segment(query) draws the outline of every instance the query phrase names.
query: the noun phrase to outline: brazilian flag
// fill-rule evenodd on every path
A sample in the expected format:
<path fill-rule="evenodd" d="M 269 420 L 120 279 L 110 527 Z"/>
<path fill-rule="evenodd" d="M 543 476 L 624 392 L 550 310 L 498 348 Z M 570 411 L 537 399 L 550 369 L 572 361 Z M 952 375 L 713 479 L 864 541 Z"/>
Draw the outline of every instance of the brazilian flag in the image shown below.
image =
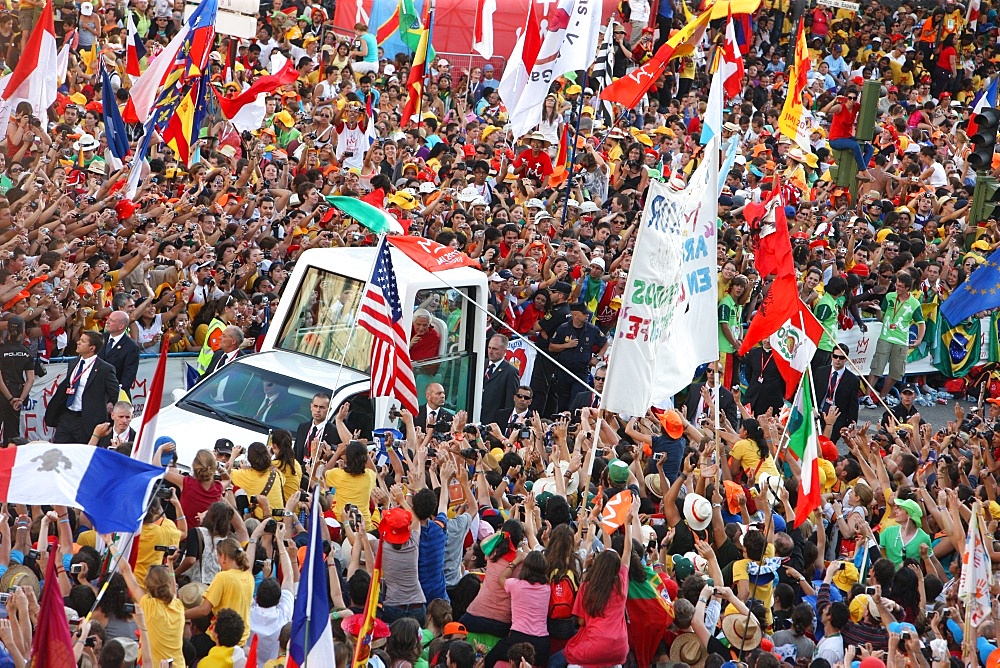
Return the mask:
<path fill-rule="evenodd" d="M 940 341 L 934 363 L 935 368 L 945 376 L 955 378 L 964 376 L 975 366 L 980 362 L 981 342 L 981 321 L 977 318 L 969 318 L 954 326 L 949 323 L 943 314 L 939 313 L 938 320 L 940 335 Z"/>
<path fill-rule="evenodd" d="M 1000 312 L 995 311 L 990 315 L 989 327 L 990 329 L 987 343 L 988 347 L 988 362 L 1000 362 Z"/>
<path fill-rule="evenodd" d="M 921 308 L 925 327 L 925 332 L 921 344 L 910 351 L 906 362 L 915 362 L 929 356 L 936 354 L 939 343 L 939 297 L 935 294 L 930 301 L 921 304 Z M 918 324 L 912 324 L 909 333 L 909 340 L 911 344 L 917 339 L 918 331 Z"/>

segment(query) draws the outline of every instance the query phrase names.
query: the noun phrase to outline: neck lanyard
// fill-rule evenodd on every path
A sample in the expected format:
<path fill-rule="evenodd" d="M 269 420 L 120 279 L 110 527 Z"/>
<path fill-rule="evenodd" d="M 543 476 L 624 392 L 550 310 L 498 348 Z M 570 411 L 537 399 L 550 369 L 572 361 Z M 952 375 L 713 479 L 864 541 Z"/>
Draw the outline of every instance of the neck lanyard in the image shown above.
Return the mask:
<path fill-rule="evenodd" d="M 70 385 L 72 386 L 76 385 L 85 373 L 93 366 L 96 356 L 93 356 L 88 363 L 88 361 L 81 358 L 83 366 L 79 368 L 79 371 L 75 374 L 71 380 Z"/>

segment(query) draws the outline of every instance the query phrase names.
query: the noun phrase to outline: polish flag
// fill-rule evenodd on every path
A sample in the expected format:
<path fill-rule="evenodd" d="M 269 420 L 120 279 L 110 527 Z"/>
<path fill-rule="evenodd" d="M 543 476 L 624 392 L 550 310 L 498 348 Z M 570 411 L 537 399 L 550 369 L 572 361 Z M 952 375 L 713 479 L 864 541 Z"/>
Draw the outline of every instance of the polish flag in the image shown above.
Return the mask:
<path fill-rule="evenodd" d="M 966 21 L 971 29 L 975 30 L 977 27 L 981 4 L 980 0 L 970 0 L 967 12 Z"/>
<path fill-rule="evenodd" d="M 141 38 L 139 36 L 130 11 L 127 15 L 126 67 L 126 73 L 132 77 L 137 78 L 141 75 L 140 64 L 141 59 L 146 55 L 146 50 Z"/>
<path fill-rule="evenodd" d="M 21 101 L 29 101 L 36 116 L 45 119 L 49 107 L 55 102 L 58 84 L 58 51 L 54 27 L 52 0 L 47 0 L 38 23 L 34 27 L 19 61 L 10 76 L 0 97 L 11 110 Z"/>
<path fill-rule="evenodd" d="M 290 59 L 278 73 L 258 78 L 247 90 L 231 98 L 223 97 L 217 89 L 213 88 L 223 115 L 241 132 L 245 130 L 252 131 L 260 129 L 266 114 L 265 101 L 267 94 L 276 90 L 282 86 L 294 83 L 299 76 Z"/>
<path fill-rule="evenodd" d="M 493 20 L 494 14 L 497 9 L 496 0 L 479 0 L 479 3 L 474 31 L 473 43 L 472 48 L 485 58 L 488 59 L 492 58 L 494 51 L 494 41 Z"/>
<path fill-rule="evenodd" d="M 742 91 L 744 72 L 743 59 L 736 38 L 736 32 L 731 12 L 728 19 L 722 56 L 721 66 L 726 97 L 730 99 L 739 95 Z"/>

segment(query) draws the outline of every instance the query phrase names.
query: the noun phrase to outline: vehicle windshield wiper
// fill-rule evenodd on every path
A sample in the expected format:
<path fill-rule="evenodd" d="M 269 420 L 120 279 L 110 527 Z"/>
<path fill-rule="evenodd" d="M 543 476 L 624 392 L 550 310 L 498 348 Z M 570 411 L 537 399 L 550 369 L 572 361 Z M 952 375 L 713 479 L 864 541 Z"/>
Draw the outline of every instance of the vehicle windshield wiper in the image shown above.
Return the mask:
<path fill-rule="evenodd" d="M 228 413 L 220 410 L 204 402 L 193 400 L 186 400 L 184 403 L 193 407 L 204 410 L 230 424 L 234 424 L 238 422 L 244 423 L 265 431 L 269 429 L 268 425 L 256 419 L 236 414 Z"/>

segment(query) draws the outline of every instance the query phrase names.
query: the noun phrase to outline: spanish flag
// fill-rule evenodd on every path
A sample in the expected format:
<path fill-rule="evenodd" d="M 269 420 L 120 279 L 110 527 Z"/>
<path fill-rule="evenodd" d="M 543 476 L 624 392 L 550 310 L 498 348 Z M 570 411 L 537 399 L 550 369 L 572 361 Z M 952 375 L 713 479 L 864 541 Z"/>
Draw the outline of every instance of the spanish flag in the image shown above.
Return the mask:
<path fill-rule="evenodd" d="M 811 147 L 809 142 L 810 130 L 802 99 L 802 93 L 806 89 L 808 81 L 808 74 L 811 68 L 811 63 L 803 25 L 799 25 L 795 49 L 795 60 L 790 74 L 789 81 L 790 88 L 786 97 L 779 122 L 779 129 L 781 133 L 793 141 L 805 152 L 811 152 Z"/>

